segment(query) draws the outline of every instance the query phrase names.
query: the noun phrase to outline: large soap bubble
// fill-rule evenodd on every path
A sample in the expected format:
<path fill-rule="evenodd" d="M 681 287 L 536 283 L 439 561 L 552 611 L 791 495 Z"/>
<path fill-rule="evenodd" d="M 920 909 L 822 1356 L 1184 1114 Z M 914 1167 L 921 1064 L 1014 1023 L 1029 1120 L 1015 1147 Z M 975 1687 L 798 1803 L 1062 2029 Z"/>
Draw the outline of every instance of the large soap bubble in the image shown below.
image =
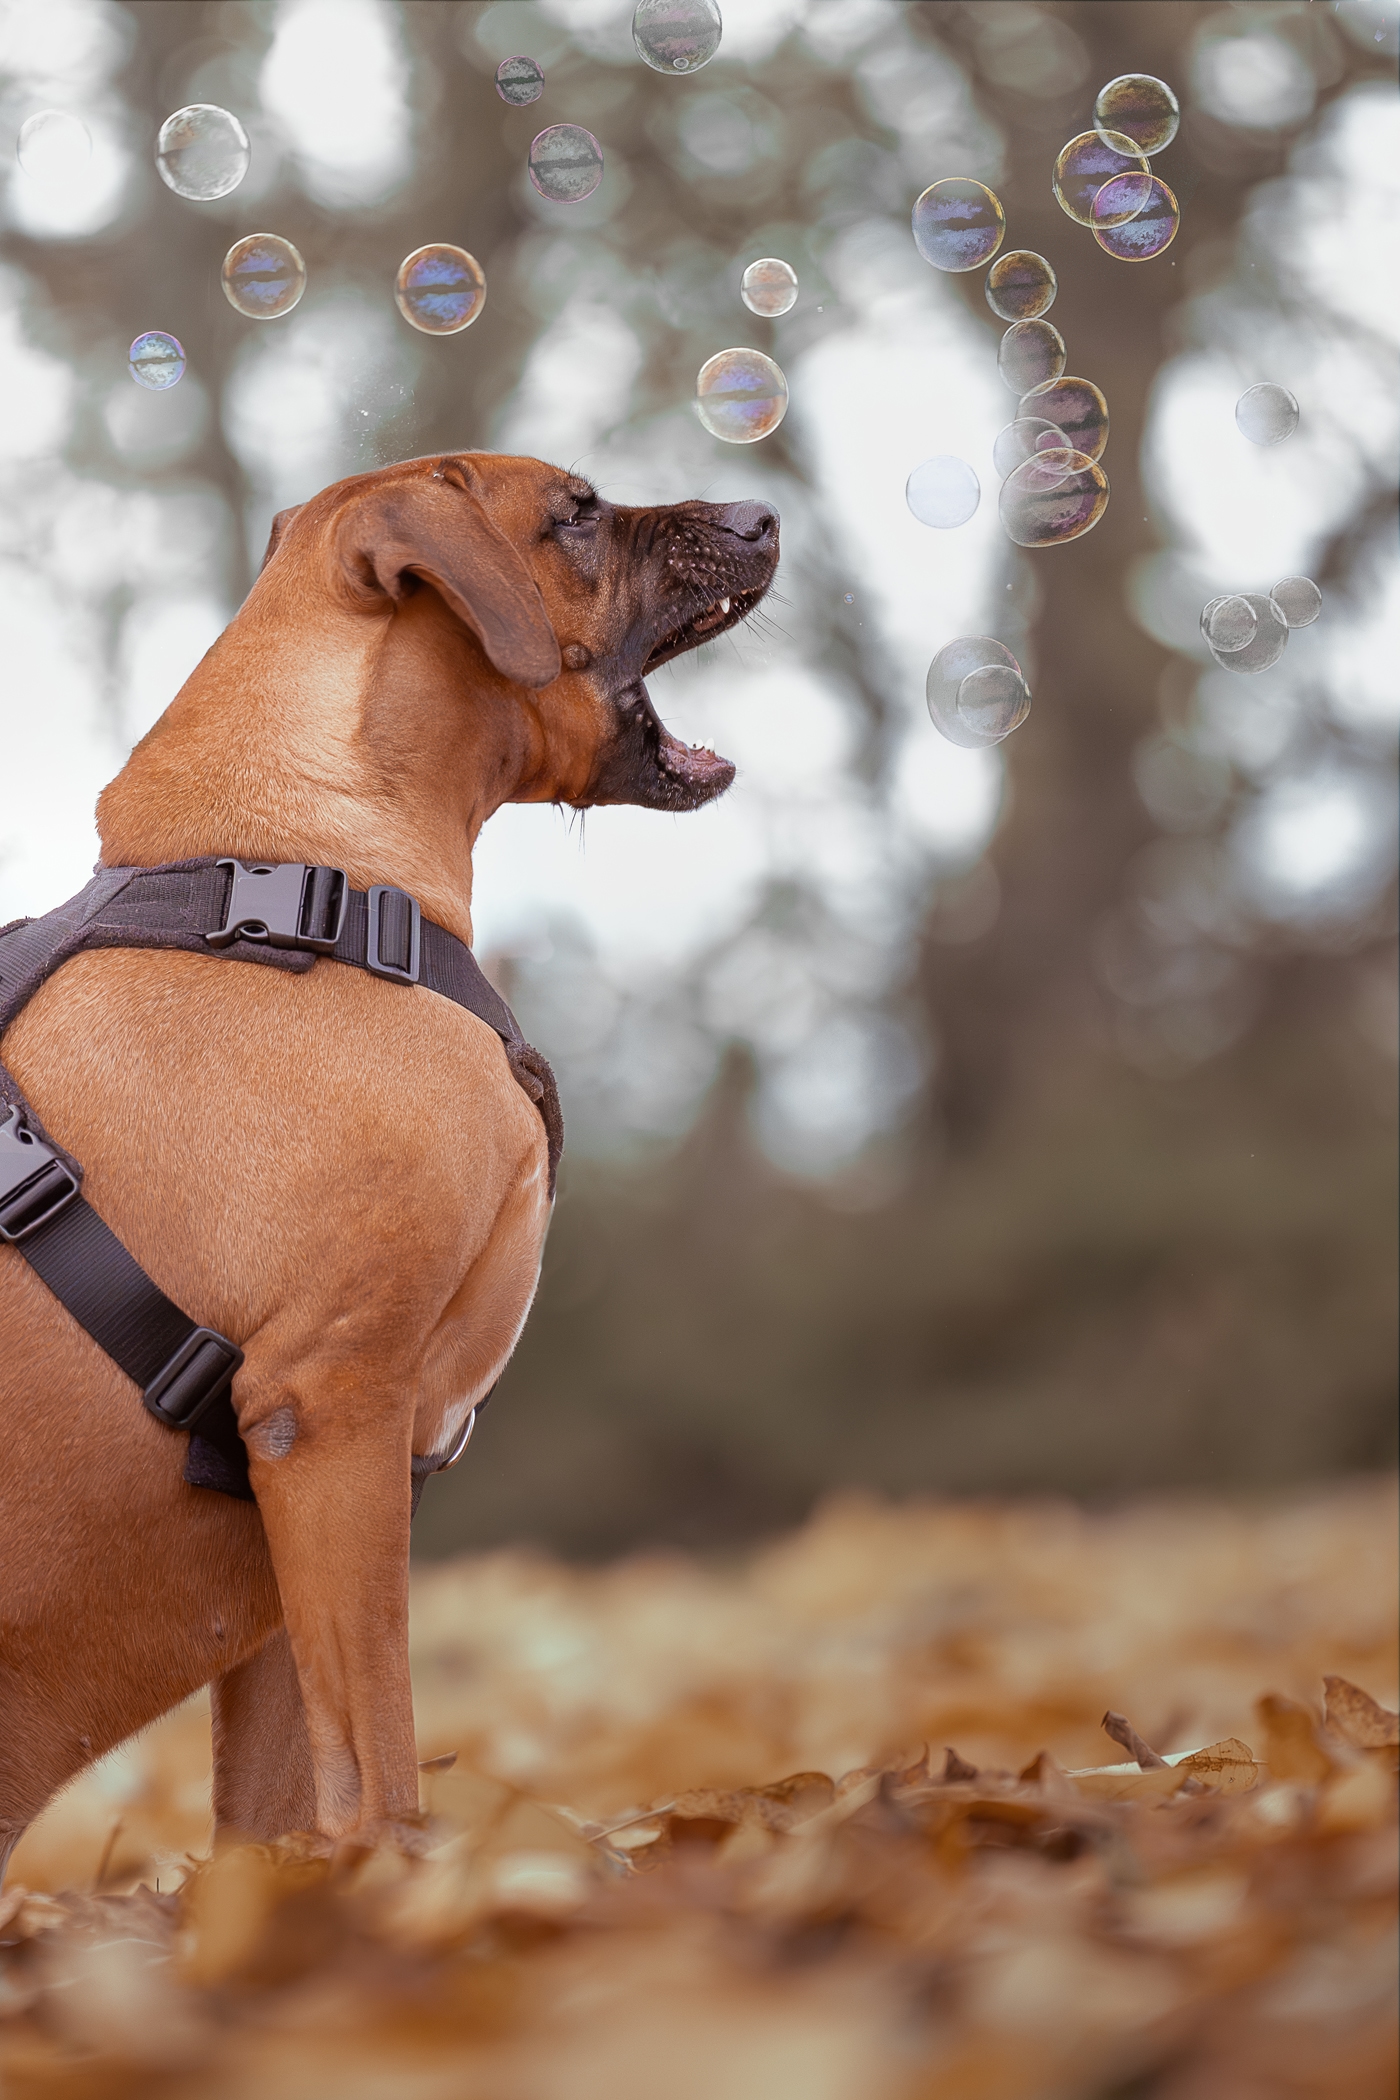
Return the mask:
<path fill-rule="evenodd" d="M 1093 225 L 1093 205 L 1100 189 L 1113 178 L 1132 172 L 1150 174 L 1147 163 L 1127 136 L 1116 132 L 1104 136 L 1094 130 L 1076 136 L 1066 144 L 1055 161 L 1053 191 L 1064 212 L 1084 226 Z M 1132 210 L 1125 210 L 1125 216 L 1132 217 Z"/>
<path fill-rule="evenodd" d="M 1015 544 L 1031 549 L 1067 543 L 1084 535 L 1096 525 L 1105 512 L 1109 498 L 1109 483 L 1102 467 L 1086 455 L 1067 447 L 1042 451 L 1013 470 L 1003 484 L 999 501 L 999 512 L 1003 528 Z"/>
<path fill-rule="evenodd" d="M 1054 270 L 1045 258 L 1031 251 L 1013 250 L 997 256 L 988 273 L 984 292 L 989 306 L 998 317 L 1009 322 L 1036 319 L 1048 311 L 1056 298 L 1058 286 Z"/>
<path fill-rule="evenodd" d="M 692 73 L 707 64 L 719 49 L 722 33 L 722 16 L 714 0 L 639 0 L 632 18 L 632 35 L 634 46 L 647 65 L 658 72 L 670 74 Z"/>
<path fill-rule="evenodd" d="M 788 312 L 796 302 L 799 292 L 798 277 L 790 265 L 781 259 L 769 257 L 756 260 L 745 269 L 741 282 L 741 298 L 748 309 L 761 317 L 775 318 Z"/>
<path fill-rule="evenodd" d="M 1207 603 L 1201 614 L 1201 632 L 1213 653 L 1231 654 L 1246 647 L 1254 639 L 1257 629 L 1257 617 L 1249 599 L 1240 595 L 1216 597 Z"/>
<path fill-rule="evenodd" d="M 1313 624 L 1319 617 L 1323 599 L 1322 591 L 1312 580 L 1300 575 L 1283 579 L 1274 585 L 1270 595 L 1271 603 L 1290 630 Z"/>
<path fill-rule="evenodd" d="M 939 529 L 953 529 L 967 522 L 978 508 L 981 490 L 977 475 L 966 461 L 951 455 L 939 455 L 922 462 L 909 476 L 906 485 L 906 501 L 911 512 L 922 524 Z"/>
<path fill-rule="evenodd" d="M 1046 385 L 1030 390 L 1019 404 L 1018 416 L 1042 418 L 1058 426 L 1069 446 L 1093 459 L 1098 459 L 1105 449 L 1109 430 L 1109 417 L 1105 398 L 1097 387 L 1083 378 L 1065 374 Z"/>
<path fill-rule="evenodd" d="M 1032 698 L 1019 663 L 1005 646 L 989 636 L 968 636 L 949 642 L 933 659 L 926 678 L 926 700 L 932 723 L 946 739 L 964 748 L 983 748 L 1000 742 L 1027 717 Z"/>
<path fill-rule="evenodd" d="M 1278 443 L 1292 435 L 1299 421 L 1299 404 L 1290 391 L 1279 384 L 1266 382 L 1251 387 L 1238 400 L 1235 410 L 1236 425 L 1248 440 L 1260 446 Z"/>
<path fill-rule="evenodd" d="M 923 192 L 913 207 L 912 222 L 914 242 L 923 258 L 934 267 L 947 272 L 964 272 L 981 267 L 996 253 L 1005 234 L 1005 216 L 1001 202 L 989 188 L 972 178 L 954 177 L 937 181 Z"/>
<path fill-rule="evenodd" d="M 1164 252 L 1176 236 L 1180 221 L 1178 202 L 1172 190 L 1158 177 L 1133 172 L 1112 179 L 1099 190 L 1093 205 L 1093 231 L 1098 245 L 1114 258 L 1130 262 L 1148 260 Z M 1125 214 L 1124 206 L 1130 204 L 1135 208 Z"/>
<path fill-rule="evenodd" d="M 509 105 L 518 107 L 530 105 L 541 97 L 545 86 L 545 76 L 537 61 L 526 55 L 517 54 L 503 59 L 495 70 L 495 85 L 498 96 Z"/>
<path fill-rule="evenodd" d="M 225 257 L 221 273 L 224 292 L 234 309 L 249 318 L 263 320 L 281 317 L 291 311 L 302 297 L 308 277 L 302 256 L 290 241 L 272 234 L 260 233 L 246 236 L 232 246 Z"/>
<path fill-rule="evenodd" d="M 471 325 L 483 309 L 486 298 L 486 278 L 478 260 L 467 251 L 450 243 L 427 244 L 403 259 L 395 279 L 395 300 L 403 316 L 416 330 L 435 335 L 453 335 Z"/>
<path fill-rule="evenodd" d="M 17 159 L 27 176 L 39 182 L 62 181 L 90 160 L 92 148 L 91 134 L 79 118 L 63 110 L 48 108 L 32 114 L 20 127 L 16 144 Z"/>
<path fill-rule="evenodd" d="M 138 385 L 150 391 L 165 391 L 178 383 L 186 369 L 185 353 L 178 339 L 164 331 L 148 331 L 136 337 L 130 345 L 128 359 L 131 376 Z"/>
<path fill-rule="evenodd" d="M 1221 649 L 1206 636 L 1207 646 L 1214 660 L 1221 668 L 1244 675 L 1257 674 L 1271 667 L 1282 655 L 1287 643 L 1289 630 L 1287 623 L 1268 596 L 1242 593 L 1243 602 L 1255 619 L 1255 630 L 1246 644 L 1230 650 Z"/>
<path fill-rule="evenodd" d="M 179 196 L 192 201 L 214 201 L 231 193 L 242 182 L 250 162 L 250 145 L 242 123 L 230 112 L 215 105 L 195 104 L 174 112 L 162 125 L 157 139 L 156 164 L 164 183 Z"/>
<path fill-rule="evenodd" d="M 1042 418 L 1020 416 L 998 434 L 993 446 L 993 464 L 1003 479 L 1039 450 L 1065 448 L 1065 436 L 1058 426 Z"/>
<path fill-rule="evenodd" d="M 1140 153 L 1151 155 L 1163 150 L 1175 138 L 1180 122 L 1180 105 L 1172 89 L 1162 80 L 1143 74 L 1122 74 L 1100 89 L 1094 108 L 1095 125 L 1101 134 L 1115 134 L 1128 137 Z"/>
<path fill-rule="evenodd" d="M 1048 321 L 1037 319 L 1014 323 L 1002 337 L 998 353 L 998 366 L 1003 382 L 1019 396 L 1061 377 L 1066 361 L 1066 346 L 1058 330 Z"/>
<path fill-rule="evenodd" d="M 785 376 L 774 360 L 755 350 L 738 346 L 718 353 L 703 364 L 696 381 L 697 409 L 702 424 L 715 436 L 729 443 L 746 444 L 763 439 L 778 427 L 787 411 L 789 395 Z"/>
<path fill-rule="evenodd" d="M 582 201 L 592 194 L 602 179 L 604 164 L 602 149 L 594 135 L 582 127 L 570 124 L 560 124 L 547 128 L 535 137 L 529 150 L 528 169 L 531 182 L 539 194 L 553 201 L 573 203 Z"/>

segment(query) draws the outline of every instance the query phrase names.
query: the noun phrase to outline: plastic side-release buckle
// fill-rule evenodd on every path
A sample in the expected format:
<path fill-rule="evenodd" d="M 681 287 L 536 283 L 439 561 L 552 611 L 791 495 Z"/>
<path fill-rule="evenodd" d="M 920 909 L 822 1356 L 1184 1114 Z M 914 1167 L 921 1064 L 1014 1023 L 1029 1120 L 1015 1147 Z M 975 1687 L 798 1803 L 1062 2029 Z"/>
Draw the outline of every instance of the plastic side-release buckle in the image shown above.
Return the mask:
<path fill-rule="evenodd" d="M 394 981 L 410 984 L 419 983 L 421 938 L 421 908 L 415 899 L 394 886 L 376 885 L 368 891 L 367 906 L 366 968 L 375 975 Z"/>
<path fill-rule="evenodd" d="M 65 1208 L 79 1193 L 79 1181 L 51 1147 L 25 1125 L 17 1108 L 13 1108 L 0 1126 L 0 1241 L 19 1243 Z"/>
<path fill-rule="evenodd" d="M 147 1409 L 167 1426 L 179 1430 L 190 1430 L 216 1398 L 225 1390 L 244 1361 L 244 1352 L 216 1331 L 201 1327 L 195 1329 L 144 1389 L 143 1400 Z"/>
<path fill-rule="evenodd" d="M 343 869 L 297 864 L 244 864 L 229 857 L 216 864 L 233 872 L 223 927 L 204 936 L 212 947 L 221 948 L 241 939 L 265 942 L 272 947 L 332 953 L 342 932 L 349 891 L 348 877 Z"/>

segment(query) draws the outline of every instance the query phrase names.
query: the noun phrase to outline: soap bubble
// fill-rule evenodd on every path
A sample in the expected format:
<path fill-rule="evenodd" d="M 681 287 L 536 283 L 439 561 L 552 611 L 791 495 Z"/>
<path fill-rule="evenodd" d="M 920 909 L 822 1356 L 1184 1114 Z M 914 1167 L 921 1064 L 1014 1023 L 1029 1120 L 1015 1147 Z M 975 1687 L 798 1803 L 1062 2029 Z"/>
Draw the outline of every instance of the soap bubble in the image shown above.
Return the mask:
<path fill-rule="evenodd" d="M 537 192 L 552 201 L 579 202 L 591 195 L 601 180 L 604 166 L 602 150 L 595 136 L 583 127 L 570 124 L 560 124 L 545 128 L 531 143 L 528 160 L 529 177 Z"/>
<path fill-rule="evenodd" d="M 137 384 L 150 391 L 165 391 L 178 383 L 185 371 L 186 361 L 182 345 L 173 335 L 159 331 L 150 331 L 137 336 L 130 345 L 128 359 L 131 375 Z"/>
<path fill-rule="evenodd" d="M 745 269 L 741 282 L 741 298 L 748 309 L 760 316 L 773 318 L 788 312 L 796 302 L 799 289 L 797 275 L 788 263 L 778 258 L 763 258 L 752 263 Z"/>
<path fill-rule="evenodd" d="M 509 105 L 519 107 L 528 105 L 539 99 L 545 88 L 545 77 L 537 61 L 527 55 L 516 55 L 504 58 L 495 70 L 495 83 L 498 96 Z"/>
<path fill-rule="evenodd" d="M 998 367 L 1003 380 L 1018 396 L 1060 378 L 1066 362 L 1066 346 L 1058 330 L 1048 321 L 1037 319 L 1014 323 L 1002 337 L 998 354 Z"/>
<path fill-rule="evenodd" d="M 1109 431 L 1109 417 L 1105 397 L 1092 382 L 1073 376 L 1063 376 L 1043 386 L 1030 390 L 1019 405 L 1018 416 L 1043 418 L 1057 426 L 1070 446 L 1096 460 L 1104 451 Z"/>
<path fill-rule="evenodd" d="M 87 128 L 75 115 L 50 107 L 32 115 L 21 125 L 16 144 L 17 158 L 26 175 L 40 182 L 62 180 L 91 158 L 92 142 Z"/>
<path fill-rule="evenodd" d="M 982 267 L 997 251 L 1004 235 L 1005 217 L 1001 202 L 988 187 L 971 178 L 954 177 L 935 182 L 924 191 L 914 205 L 912 216 L 913 236 L 920 255 L 933 266 L 946 272 L 963 272 Z"/>
<path fill-rule="evenodd" d="M 999 501 L 1000 519 L 1008 537 L 1019 546 L 1035 548 L 1061 544 L 1077 539 L 1094 527 L 1103 515 L 1109 500 L 1109 483 L 1102 467 L 1082 452 L 1067 447 L 1040 451 L 1013 471 L 1003 484 Z"/>
<path fill-rule="evenodd" d="M 906 501 L 911 512 L 922 524 L 939 529 L 953 529 L 967 522 L 978 508 L 981 492 L 978 477 L 969 464 L 957 456 L 939 455 L 926 460 L 913 470 L 906 483 Z"/>
<path fill-rule="evenodd" d="M 722 33 L 722 16 L 714 0 L 639 0 L 632 18 L 633 45 L 650 68 L 665 74 L 693 72 L 707 64 L 718 50 Z"/>
<path fill-rule="evenodd" d="M 697 407 L 701 422 L 713 435 L 730 443 L 753 443 L 767 436 L 778 427 L 787 411 L 789 395 L 785 376 L 774 360 L 755 350 L 739 347 L 721 351 L 703 364 L 696 381 Z"/>
<path fill-rule="evenodd" d="M 246 317 L 262 320 L 280 317 L 291 311 L 302 297 L 308 278 L 303 258 L 292 243 L 276 235 L 261 233 L 244 237 L 231 247 L 223 262 L 221 274 L 224 292 L 231 305 Z"/>
<path fill-rule="evenodd" d="M 177 195 L 192 201 L 212 201 L 228 195 L 242 182 L 250 162 L 250 145 L 242 123 L 232 113 L 215 105 L 197 104 L 179 110 L 166 119 L 159 132 L 155 160 L 162 179 Z"/>
<path fill-rule="evenodd" d="M 930 665 L 926 682 L 926 700 L 932 723 L 946 739 L 964 748 L 983 748 L 998 743 L 1025 719 L 1032 701 L 1020 665 L 1008 649 L 990 636 L 960 637 L 941 648 Z"/>
<path fill-rule="evenodd" d="M 464 330 L 480 315 L 486 300 L 486 279 L 479 262 L 467 251 L 450 243 L 427 244 L 403 259 L 395 278 L 394 296 L 402 316 L 417 330 L 434 335 L 450 335 Z"/>
<path fill-rule="evenodd" d="M 1208 650 L 1219 667 L 1245 675 L 1252 675 L 1270 668 L 1282 655 L 1288 639 L 1289 626 L 1269 598 L 1259 594 L 1245 594 L 1242 600 L 1255 617 L 1255 632 L 1245 645 L 1228 651 L 1219 648 L 1206 636 Z"/>
<path fill-rule="evenodd" d="M 1058 426 L 1044 419 L 1033 417 L 1019 417 L 1000 432 L 993 446 L 993 464 L 1003 479 L 1038 451 L 1050 448 L 1065 448 L 1065 436 Z"/>
<path fill-rule="evenodd" d="M 1251 387 L 1238 400 L 1235 410 L 1236 426 L 1249 441 L 1261 446 L 1280 442 L 1292 435 L 1299 421 L 1299 404 L 1290 391 L 1279 384 L 1266 382 Z"/>
<path fill-rule="evenodd" d="M 1171 189 L 1159 178 L 1133 172 L 1110 180 L 1100 189 L 1093 204 L 1094 236 L 1099 246 L 1115 258 L 1126 261 L 1145 261 L 1162 253 L 1171 243 L 1179 229 L 1180 215 L 1177 200 Z M 1130 215 L 1124 213 L 1122 207 L 1132 201 L 1136 205 Z"/>
<path fill-rule="evenodd" d="M 1201 617 L 1201 631 L 1209 647 L 1220 654 L 1231 654 L 1246 647 L 1254 639 L 1257 629 L 1257 616 L 1248 598 L 1237 595 L 1212 599 L 1203 610 Z"/>
<path fill-rule="evenodd" d="M 1270 594 L 1271 603 L 1290 630 L 1314 624 L 1320 614 L 1323 595 L 1319 587 L 1308 578 L 1298 576 L 1286 578 L 1275 584 Z"/>
<path fill-rule="evenodd" d="M 1055 300 L 1058 287 L 1055 272 L 1046 259 L 1032 251 L 1016 250 L 999 255 L 988 272 L 985 293 L 988 304 L 998 317 L 1009 322 L 1035 319 L 1047 312 Z"/>
<path fill-rule="evenodd" d="M 1127 136 L 1112 131 L 1106 136 L 1091 130 L 1068 141 L 1056 160 L 1053 177 L 1053 191 L 1063 210 L 1079 224 L 1093 225 L 1093 205 L 1099 191 L 1109 180 L 1130 172 L 1149 174 L 1147 162 Z"/>
<path fill-rule="evenodd" d="M 1180 119 L 1179 102 L 1169 85 L 1153 76 L 1128 74 L 1116 77 L 1100 90 L 1094 106 L 1095 124 L 1101 134 L 1116 134 L 1128 137 L 1139 152 L 1150 156 L 1164 149 L 1176 136 Z"/>

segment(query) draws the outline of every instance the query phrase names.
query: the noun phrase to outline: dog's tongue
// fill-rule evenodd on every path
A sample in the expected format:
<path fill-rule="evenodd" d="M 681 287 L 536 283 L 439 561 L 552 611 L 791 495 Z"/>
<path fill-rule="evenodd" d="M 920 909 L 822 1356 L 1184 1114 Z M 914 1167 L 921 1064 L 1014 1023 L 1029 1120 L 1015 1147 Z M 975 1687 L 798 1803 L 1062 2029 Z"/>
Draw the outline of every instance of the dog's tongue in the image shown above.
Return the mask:
<path fill-rule="evenodd" d="M 727 789 L 735 777 L 735 765 L 706 748 L 688 746 L 672 736 L 663 728 L 660 734 L 658 761 L 663 772 L 684 786 L 698 798 L 707 799 Z"/>

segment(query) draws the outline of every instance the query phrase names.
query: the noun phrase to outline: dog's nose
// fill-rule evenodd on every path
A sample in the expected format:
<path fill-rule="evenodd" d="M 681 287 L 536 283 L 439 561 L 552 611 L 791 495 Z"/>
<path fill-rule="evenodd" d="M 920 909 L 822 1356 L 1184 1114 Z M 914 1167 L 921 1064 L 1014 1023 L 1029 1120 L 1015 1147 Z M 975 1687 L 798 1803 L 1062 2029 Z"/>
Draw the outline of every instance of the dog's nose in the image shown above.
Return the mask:
<path fill-rule="evenodd" d="M 767 548 L 777 537 L 779 523 L 778 514 L 771 507 L 755 501 L 725 505 L 718 508 L 715 521 L 721 528 L 749 543 Z"/>

